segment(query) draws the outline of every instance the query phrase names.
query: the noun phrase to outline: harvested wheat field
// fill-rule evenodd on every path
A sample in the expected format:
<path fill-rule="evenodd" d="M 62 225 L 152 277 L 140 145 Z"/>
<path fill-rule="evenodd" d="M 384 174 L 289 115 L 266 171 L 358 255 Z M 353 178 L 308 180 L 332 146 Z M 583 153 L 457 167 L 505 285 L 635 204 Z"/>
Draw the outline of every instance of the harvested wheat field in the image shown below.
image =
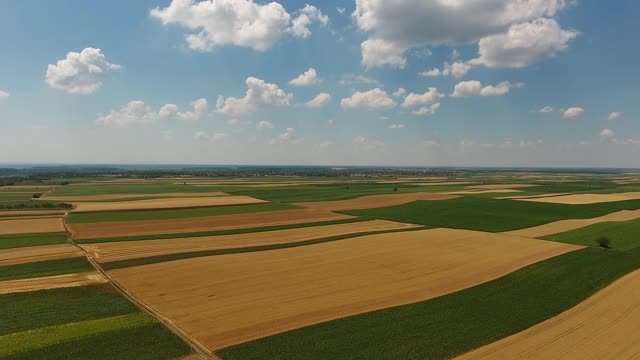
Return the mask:
<path fill-rule="evenodd" d="M 458 191 L 446 192 L 443 194 L 456 195 L 468 195 L 477 194 L 498 193 L 513 193 L 522 192 L 521 190 L 513 189 L 496 189 L 494 190 L 488 189 L 486 190 L 464 190 Z"/>
<path fill-rule="evenodd" d="M 0 220 L 0 235 L 13 234 L 45 233 L 50 232 L 64 232 L 65 230 L 62 219 L 60 218 L 46 218 L 42 219 L 38 218 L 39 219 L 24 219 Z"/>
<path fill-rule="evenodd" d="M 100 272 L 94 271 L 96 272 L 89 272 L 72 274 L 58 275 L 45 277 L 4 281 L 0 282 L 0 294 L 4 294 L 35 291 L 41 290 L 74 287 L 92 285 L 107 283 L 108 281 Z"/>
<path fill-rule="evenodd" d="M 161 220 L 128 221 L 91 223 L 68 224 L 74 238 L 99 238 L 146 235 L 180 233 L 224 230 L 281 225 L 339 220 L 353 218 L 352 216 L 310 209 L 291 209 L 293 210 L 271 211 L 265 212 L 201 217 Z"/>
<path fill-rule="evenodd" d="M 473 184 L 476 182 L 466 181 L 451 181 L 449 182 L 428 182 L 414 183 L 410 183 L 411 185 L 424 186 L 445 186 L 464 185 Z"/>
<path fill-rule="evenodd" d="M 599 223 L 606 222 L 619 222 L 635 220 L 640 218 L 640 210 L 624 210 L 598 217 L 585 219 L 575 219 L 563 220 L 528 228 L 505 232 L 504 234 L 534 238 L 542 237 L 555 234 L 569 231 Z"/>
<path fill-rule="evenodd" d="M 178 253 L 258 246 L 291 243 L 342 235 L 376 231 L 407 229 L 421 227 L 417 225 L 381 220 L 371 220 L 371 221 L 311 227 L 254 233 L 217 236 L 172 239 L 90 244 L 81 246 L 94 258 L 101 263 L 137 258 Z"/>
<path fill-rule="evenodd" d="M 593 296 L 570 310 L 519 333 L 473 351 L 457 358 L 458 360 L 501 359 L 596 359 L 601 360 L 638 359 L 640 355 L 640 334 L 639 330 L 640 318 L 640 271 L 635 271 L 610 285 Z"/>
<path fill-rule="evenodd" d="M 0 211 L 0 216 L 4 217 L 7 216 L 17 216 L 52 215 L 64 215 L 65 211 L 63 210 L 9 210 L 5 211 Z"/>
<path fill-rule="evenodd" d="M 168 318 L 209 349 L 213 350 L 301 327 L 342 317 L 424 300 L 453 292 L 491 280 L 533 263 L 581 248 L 578 246 L 497 234 L 443 228 L 364 236 L 333 242 L 278 250 L 188 259 L 110 271 L 110 275 L 132 295 Z"/>
<path fill-rule="evenodd" d="M 224 196 L 181 198 L 153 199 L 116 202 L 86 202 L 74 203 L 75 207 L 74 212 L 89 212 L 112 211 L 143 210 L 188 208 L 218 206 L 266 203 L 266 201 L 242 195 L 237 196 Z"/>
<path fill-rule="evenodd" d="M 0 266 L 11 265 L 25 263 L 40 261 L 62 259 L 67 258 L 82 257 L 83 253 L 80 249 L 70 244 L 58 244 L 56 245 L 50 245 L 21 248 L 16 248 L 0 250 Z"/>
<path fill-rule="evenodd" d="M 186 192 L 166 193 L 150 194 L 112 194 L 100 195 L 78 196 L 47 196 L 40 198 L 40 200 L 72 202 L 75 201 L 94 201 L 113 200 L 131 198 L 148 198 L 152 197 L 156 198 L 183 198 L 206 197 L 228 196 L 228 194 L 218 191 L 211 192 L 192 193 Z"/>
<path fill-rule="evenodd" d="M 487 185 L 478 185 L 468 186 L 467 188 L 471 189 L 488 190 L 509 189 L 527 188 L 539 186 L 540 185 L 532 184 L 489 184 Z"/>
<path fill-rule="evenodd" d="M 374 195 L 364 196 L 352 199 L 346 200 L 307 202 L 296 203 L 296 205 L 311 209 L 331 211 L 356 210 L 386 207 L 400 205 L 419 200 L 446 200 L 456 198 L 456 196 L 436 193 L 424 193 L 418 192 L 416 193 L 394 194 Z"/>
<path fill-rule="evenodd" d="M 595 194 L 577 194 L 529 199 L 520 199 L 523 201 L 529 201 L 547 203 L 572 204 L 576 205 L 579 204 L 590 204 L 621 201 L 640 199 L 640 192 L 627 192 L 625 193 Z"/>

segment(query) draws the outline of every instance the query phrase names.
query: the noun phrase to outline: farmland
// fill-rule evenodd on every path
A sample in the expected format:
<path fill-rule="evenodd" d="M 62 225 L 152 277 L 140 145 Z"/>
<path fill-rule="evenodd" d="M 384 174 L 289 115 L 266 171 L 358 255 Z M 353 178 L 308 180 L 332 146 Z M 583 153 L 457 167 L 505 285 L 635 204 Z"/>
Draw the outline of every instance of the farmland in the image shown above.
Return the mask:
<path fill-rule="evenodd" d="M 623 323 L 615 320 L 639 305 L 635 296 L 639 266 L 640 199 L 636 196 L 637 184 L 626 182 L 621 174 L 471 173 L 453 175 L 356 177 L 266 176 L 254 177 L 158 176 L 153 177 L 87 176 L 47 184 L 0 187 L 0 193 L 20 208 L 0 210 L 0 305 L 4 311 L 0 315 L 0 357 L 11 359 L 89 357 L 97 359 L 178 359 L 189 355 L 226 360 L 277 359 L 446 359 L 458 356 L 465 358 L 553 358 L 561 349 L 551 346 L 543 353 L 536 348 L 582 325 L 583 335 L 561 341 L 580 344 L 600 327 L 616 329 L 624 358 L 640 340 L 633 332 L 625 332 L 635 317 Z M 602 298 L 617 299 L 610 318 L 600 319 L 595 315 L 604 305 Z M 61 204 L 54 209 L 39 209 L 40 204 Z M 608 249 L 601 247 L 603 237 L 608 239 Z M 603 353 L 605 345 L 592 349 Z"/>

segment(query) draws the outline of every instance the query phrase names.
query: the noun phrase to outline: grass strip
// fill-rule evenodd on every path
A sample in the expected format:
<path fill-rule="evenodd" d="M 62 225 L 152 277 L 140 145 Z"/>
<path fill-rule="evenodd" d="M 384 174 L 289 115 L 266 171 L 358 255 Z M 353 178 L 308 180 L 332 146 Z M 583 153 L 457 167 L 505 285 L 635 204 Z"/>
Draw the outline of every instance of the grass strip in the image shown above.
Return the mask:
<path fill-rule="evenodd" d="M 447 359 L 519 332 L 569 309 L 622 276 L 640 267 L 640 251 L 635 250 L 628 252 L 586 248 L 534 264 L 495 280 L 445 296 L 413 304 L 386 309 L 349 317 L 291 331 L 220 350 L 215 354 L 226 360 L 276 359 L 280 360 L 351 359 L 404 359 L 408 360 Z"/>
<path fill-rule="evenodd" d="M 74 242 L 86 244 L 94 243 L 117 242 L 130 241 L 153 240 L 184 238 L 197 237 L 216 236 L 242 234 L 282 230 L 321 226 L 335 225 L 342 224 L 360 222 L 370 220 L 363 218 L 350 218 L 350 219 L 294 224 L 280 225 L 260 227 L 223 230 L 199 232 L 168 234 L 146 235 L 106 238 L 76 239 Z"/>
<path fill-rule="evenodd" d="M 347 234 L 295 242 L 288 243 L 236 248 L 180 253 L 154 256 L 142 258 L 117 261 L 101 264 L 104 270 L 110 270 L 158 263 L 185 259 L 199 257 L 223 255 L 264 251 L 281 249 L 305 246 L 329 242 L 370 235 L 420 230 L 424 230 L 425 226 L 420 228 L 400 229 L 375 231 Z"/>
<path fill-rule="evenodd" d="M 151 210 L 131 211 L 118 211 L 102 212 L 80 213 L 70 213 L 67 219 L 67 223 L 85 223 L 104 222 L 127 221 L 155 220 L 187 218 L 209 216 L 214 216 L 238 214 L 262 212 L 294 209 L 298 207 L 292 205 L 275 203 L 264 203 L 262 204 L 232 205 L 196 208 L 182 209 Z"/>
<path fill-rule="evenodd" d="M 533 202 L 503 199 L 494 199 L 471 196 L 465 196 L 457 199 L 434 201 L 418 201 L 390 207 L 360 210 L 344 211 L 343 213 L 352 215 L 440 227 L 486 231 L 491 232 L 501 232 L 525 228 L 565 219 L 577 219 L 597 217 L 620 210 L 625 206 L 634 206 L 636 202 L 624 204 L 608 205 L 593 204 L 589 205 L 575 205 Z"/>
<path fill-rule="evenodd" d="M 49 276 L 67 274 L 86 272 L 95 270 L 85 257 L 79 257 L 77 258 L 72 258 L 51 260 L 19 264 L 3 266 L 0 266 L 0 281 L 23 279 Z"/>
<path fill-rule="evenodd" d="M 65 233 L 45 233 L 41 234 L 24 234 L 6 235 L 0 236 L 0 249 L 4 249 L 37 246 L 46 245 L 61 244 L 66 242 L 67 236 Z"/>
<path fill-rule="evenodd" d="M 44 327 L 134 313 L 139 312 L 138 308 L 120 295 L 110 284 L 48 290 L 0 295 L 0 336 Z"/>
<path fill-rule="evenodd" d="M 542 239 L 586 246 L 598 246 L 596 241 L 601 238 L 606 238 L 610 240 L 612 248 L 620 250 L 629 250 L 640 246 L 640 220 L 633 220 L 622 222 L 607 222 L 595 224 L 585 227 L 562 233 L 542 237 Z"/>

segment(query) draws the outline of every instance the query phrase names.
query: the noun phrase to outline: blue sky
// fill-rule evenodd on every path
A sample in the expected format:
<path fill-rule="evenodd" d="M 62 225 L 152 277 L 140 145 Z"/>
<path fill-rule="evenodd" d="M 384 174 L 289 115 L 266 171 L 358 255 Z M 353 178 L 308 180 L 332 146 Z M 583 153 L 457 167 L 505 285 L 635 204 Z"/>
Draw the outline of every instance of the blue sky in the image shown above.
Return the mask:
<path fill-rule="evenodd" d="M 498 0 L 309 1 L 308 6 L 298 1 L 263 2 L 248 0 L 191 1 L 187 0 L 83 2 L 22 0 L 2 2 L 0 19 L 0 162 L 384 165 L 640 167 L 640 118 L 637 103 L 640 74 L 637 69 L 640 4 L 636 1 Z"/>

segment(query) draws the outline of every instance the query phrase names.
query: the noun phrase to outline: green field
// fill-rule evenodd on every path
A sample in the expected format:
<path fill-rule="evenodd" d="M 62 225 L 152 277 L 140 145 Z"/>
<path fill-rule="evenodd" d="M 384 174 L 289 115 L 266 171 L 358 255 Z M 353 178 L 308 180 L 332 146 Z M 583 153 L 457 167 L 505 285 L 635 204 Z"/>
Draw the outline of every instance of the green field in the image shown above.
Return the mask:
<path fill-rule="evenodd" d="M 576 219 L 596 217 L 616 211 L 627 206 L 639 206 L 638 201 L 622 202 L 616 205 L 612 203 L 605 205 L 596 204 L 592 205 L 574 205 L 541 203 L 512 200 L 503 200 L 467 196 L 450 200 L 434 201 L 418 201 L 391 207 L 361 210 L 345 211 L 344 213 L 358 216 L 427 225 L 437 227 L 443 227 L 498 232 L 520 229 L 564 219 Z"/>
<path fill-rule="evenodd" d="M 84 256 L 79 258 L 75 258 L 51 260 L 3 266 L 0 266 L 0 281 L 12 280 L 50 276 L 75 273 L 86 272 L 95 270 Z"/>
<path fill-rule="evenodd" d="M 423 230 L 424 226 L 419 228 L 374 231 L 340 235 L 309 240 L 288 243 L 246 247 L 225 249 L 189 252 L 154 256 L 142 258 L 123 260 L 102 264 L 102 269 L 109 270 L 164 262 L 199 257 L 212 256 L 253 252 L 265 251 L 304 246 L 342 240 L 362 236 L 378 234 Z"/>
<path fill-rule="evenodd" d="M 265 203 L 263 204 L 237 205 L 198 208 L 138 211 L 124 211 L 81 213 L 71 213 L 67 218 L 67 223 L 82 223 L 105 222 L 122 221 L 153 220 L 187 218 L 209 216 L 213 216 L 237 214 L 252 213 L 292 209 L 297 208 L 293 205 L 274 203 Z"/>
<path fill-rule="evenodd" d="M 629 250 L 640 246 L 640 220 L 634 220 L 623 222 L 608 222 L 596 224 L 567 232 L 552 235 L 544 237 L 542 239 L 587 246 L 597 246 L 596 242 L 599 238 L 604 237 L 608 238 L 611 242 L 611 247 L 620 250 Z"/>
<path fill-rule="evenodd" d="M 46 245 L 61 244 L 66 242 L 67 237 L 66 233 L 45 233 L 41 234 L 26 234 L 4 235 L 0 236 L 0 249 L 14 248 L 35 246 Z"/>
<path fill-rule="evenodd" d="M 493 281 L 451 294 L 423 302 L 381 310 L 336 320 L 287 332 L 220 350 L 216 354 L 225 360 L 312 360 L 339 359 L 388 360 L 403 359 L 410 360 L 447 359 L 519 332 L 569 309 L 620 277 L 640 267 L 640 253 L 637 249 L 627 252 L 586 248 L 532 265 Z"/>
<path fill-rule="evenodd" d="M 244 228 L 212 231 L 183 233 L 161 234 L 106 238 L 75 239 L 75 242 L 84 244 L 110 242 L 136 241 L 147 240 L 156 240 L 193 237 L 216 236 L 253 233 L 281 230 L 302 228 L 318 226 L 322 226 L 342 224 L 365 221 L 369 219 L 359 218 L 352 218 L 348 219 L 329 221 L 281 225 L 251 228 Z"/>

